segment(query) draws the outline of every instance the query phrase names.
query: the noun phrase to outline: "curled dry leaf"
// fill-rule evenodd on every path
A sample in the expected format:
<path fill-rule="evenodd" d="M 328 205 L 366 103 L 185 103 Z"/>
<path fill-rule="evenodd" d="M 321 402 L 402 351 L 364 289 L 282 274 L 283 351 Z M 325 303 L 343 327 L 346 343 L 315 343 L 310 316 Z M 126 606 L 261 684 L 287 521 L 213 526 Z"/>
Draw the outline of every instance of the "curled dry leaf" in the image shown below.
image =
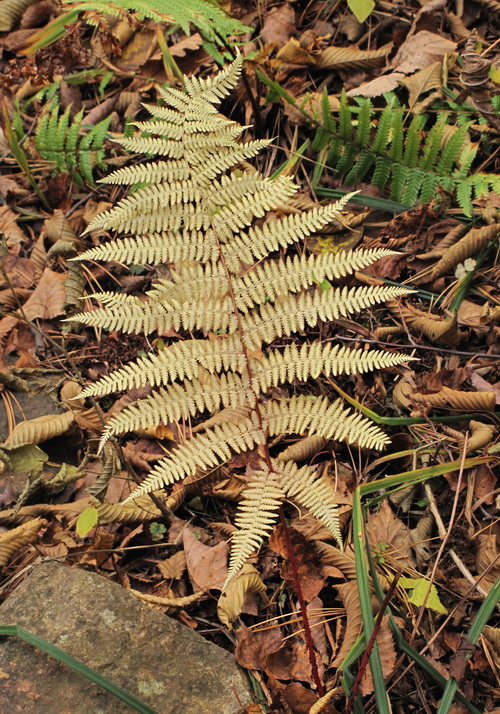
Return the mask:
<path fill-rule="evenodd" d="M 0 32 L 6 32 L 10 31 L 20 18 L 26 9 L 37 0 L 4 0 L 0 4 Z"/>
<path fill-rule="evenodd" d="M 435 246 L 431 251 L 414 256 L 421 260 L 430 260 L 434 258 L 441 258 L 444 252 L 460 240 L 463 235 L 467 230 L 467 226 L 461 224 L 453 226 L 447 233 Z M 415 277 L 412 281 L 413 285 L 415 282 Z"/>
<path fill-rule="evenodd" d="M 410 305 L 403 305 L 397 301 L 389 301 L 387 305 L 393 315 L 398 318 L 404 321 L 409 329 L 415 334 L 419 336 L 423 334 L 433 342 L 441 344 L 453 346 L 460 340 L 461 336 L 458 328 L 456 315 L 448 318 L 442 318 L 420 310 Z"/>
<path fill-rule="evenodd" d="M 452 245 L 443 253 L 441 259 L 434 265 L 430 274 L 426 277 L 426 282 L 430 282 L 454 269 L 458 264 L 463 263 L 466 259 L 477 255 L 482 246 L 488 241 L 493 239 L 500 234 L 500 222 L 494 224 L 471 230 L 457 242 Z"/>
<path fill-rule="evenodd" d="M 469 423 L 470 436 L 467 442 L 467 453 L 479 450 L 488 445 L 489 445 L 497 432 L 497 430 L 495 426 L 472 420 Z M 465 441 L 462 438 L 462 443 Z"/>
<path fill-rule="evenodd" d="M 11 446 L 19 446 L 25 444 L 38 444 L 65 433 L 68 430 L 74 419 L 74 413 L 70 411 L 61 414 L 47 415 L 23 422 L 17 425 L 5 441 L 5 444 Z"/>
<path fill-rule="evenodd" d="M 466 392 L 443 386 L 440 391 L 432 394 L 425 394 L 416 392 L 412 395 L 415 402 L 434 407 L 449 407 L 466 411 L 494 411 L 496 401 L 494 392 Z"/>
<path fill-rule="evenodd" d="M 493 652 L 493 658 L 496 665 L 499 670 L 500 668 L 500 629 L 498 626 L 497 628 L 486 625 L 481 633 L 492 646 Z"/>
<path fill-rule="evenodd" d="M 154 607 L 167 611 L 171 609 L 182 609 L 192 604 L 198 602 L 205 594 L 203 590 L 196 593 L 184 597 L 174 598 L 166 598 L 144 593 L 130 588 L 130 592 L 134 594 L 141 601 Z"/>
<path fill-rule="evenodd" d="M 316 58 L 316 67 L 324 69 L 369 69 L 383 67 L 392 48 L 392 43 L 375 50 L 360 50 L 356 47 L 329 47 L 322 51 Z"/>
<path fill-rule="evenodd" d="M 498 559 L 499 551 L 497 541 L 496 534 L 492 532 L 479 533 L 478 540 L 478 544 L 476 554 L 476 566 L 478 575 L 481 575 L 494 563 L 486 575 L 481 581 L 481 584 L 488 592 L 500 576 L 500 563 Z"/>
<path fill-rule="evenodd" d="M 61 387 L 60 398 L 64 405 L 71 411 L 79 411 L 84 408 L 85 400 L 82 398 L 78 398 L 83 388 L 75 380 L 69 380 Z"/>
<path fill-rule="evenodd" d="M 342 585 L 338 586 L 339 595 L 346 611 L 347 619 L 344 637 L 341 648 L 332 664 L 333 667 L 341 668 L 344 660 L 350 650 L 358 638 L 362 630 L 362 615 L 357 582 L 354 580 Z"/>
<path fill-rule="evenodd" d="M 323 565 L 332 566 L 339 569 L 347 580 L 356 580 L 356 574 L 355 561 L 346 554 L 335 547 L 323 542 L 319 541 L 315 544 Z"/>
<path fill-rule="evenodd" d="M 377 642 L 384 680 L 387 680 L 393 673 L 397 658 L 397 656 L 392 633 L 389 626 L 389 615 L 383 616 L 383 619 L 376 640 Z M 373 682 L 370 667 L 366 667 L 361 682 L 361 691 L 363 696 L 367 696 L 373 692 Z"/>
<path fill-rule="evenodd" d="M 230 629 L 232 629 L 232 624 L 242 611 L 243 605 L 246 598 L 250 595 L 254 595 L 265 591 L 266 587 L 261 579 L 257 570 L 249 564 L 245 564 L 238 575 L 230 581 L 226 589 L 222 594 L 218 602 L 217 611 L 219 620 Z"/>
<path fill-rule="evenodd" d="M 0 567 L 7 565 L 21 547 L 33 543 L 37 538 L 38 533 L 41 528 L 47 524 L 46 520 L 40 517 L 31 520 L 10 531 L 4 533 L 0 535 Z"/>
<path fill-rule="evenodd" d="M 409 531 L 409 535 L 416 558 L 418 567 L 422 565 L 429 560 L 431 554 L 427 540 L 431 537 L 434 519 L 431 513 L 425 515 L 420 518 L 417 526 Z"/>
<path fill-rule="evenodd" d="M 442 61 L 437 61 L 420 70 L 415 73 L 400 80 L 400 84 L 404 86 L 409 91 L 409 102 L 410 108 L 414 106 L 419 96 L 424 93 L 433 90 L 437 90 L 441 95 L 442 85 Z"/>
<path fill-rule="evenodd" d="M 305 438 L 287 447 L 279 456 L 279 460 L 286 461 L 295 461 L 300 462 L 308 460 L 322 450 L 326 444 L 328 440 L 321 436 L 315 435 L 305 437 Z"/>

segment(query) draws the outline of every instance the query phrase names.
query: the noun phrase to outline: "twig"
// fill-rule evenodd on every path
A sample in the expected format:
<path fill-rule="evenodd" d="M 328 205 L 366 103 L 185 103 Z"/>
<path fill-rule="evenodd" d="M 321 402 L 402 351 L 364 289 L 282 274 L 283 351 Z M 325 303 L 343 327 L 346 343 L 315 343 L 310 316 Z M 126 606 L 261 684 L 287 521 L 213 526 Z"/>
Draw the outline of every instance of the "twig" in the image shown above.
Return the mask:
<path fill-rule="evenodd" d="M 383 617 L 402 573 L 397 573 L 393 579 L 383 601 L 377 616 L 372 633 L 363 654 L 352 688 L 350 696 L 345 709 L 345 714 L 350 714 L 353 709 L 356 697 L 358 693 L 362 678 L 368 665 L 370 655 L 373 648 L 381 626 Z"/>
<path fill-rule="evenodd" d="M 332 338 L 325 340 L 326 342 L 338 340 L 350 342 L 358 342 L 366 344 L 375 344 L 394 348 L 405 349 L 416 349 L 428 351 L 443 352 L 449 354 L 474 358 L 481 358 L 500 359 L 500 354 L 490 353 L 474 353 L 431 346 L 414 344 L 408 345 L 386 342 L 375 339 L 357 338 L 353 338 L 336 335 L 335 338 Z"/>
<path fill-rule="evenodd" d="M 437 524 L 439 533 L 441 537 L 446 537 L 446 530 L 437 506 L 433 492 L 429 485 L 425 484 L 424 486 L 426 494 L 429 500 L 429 506 Z M 477 584 L 473 576 L 454 550 L 451 548 L 448 552 L 461 572 L 480 594 L 486 597 L 488 593 L 481 586 Z"/>
<path fill-rule="evenodd" d="M 463 446 L 461 464 L 457 482 L 456 491 L 449 522 L 448 528 L 444 536 L 440 547 L 436 556 L 425 596 L 422 603 L 410 640 L 412 642 L 417 632 L 424 614 L 426 606 L 441 558 L 445 548 L 446 544 L 449 539 L 454 523 L 460 495 L 460 490 L 464 469 L 464 465 L 467 452 L 468 434 L 466 433 Z"/>

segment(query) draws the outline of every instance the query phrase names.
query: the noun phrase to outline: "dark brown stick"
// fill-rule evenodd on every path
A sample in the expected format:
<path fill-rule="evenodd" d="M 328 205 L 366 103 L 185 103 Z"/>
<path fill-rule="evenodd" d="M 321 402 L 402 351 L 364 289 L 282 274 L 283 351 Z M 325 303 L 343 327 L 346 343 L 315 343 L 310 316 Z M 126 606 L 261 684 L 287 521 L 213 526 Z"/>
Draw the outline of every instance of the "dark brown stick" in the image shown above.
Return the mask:
<path fill-rule="evenodd" d="M 375 644 L 376 638 L 379 632 L 384 614 L 387 607 L 394 592 L 401 573 L 397 573 L 393 580 L 381 606 L 380 610 L 377 616 L 373 630 L 362 657 L 359 668 L 354 681 L 350 696 L 345 709 L 345 714 L 351 714 L 356 697 L 358 693 L 362 678 L 368 664 L 370 655 Z"/>

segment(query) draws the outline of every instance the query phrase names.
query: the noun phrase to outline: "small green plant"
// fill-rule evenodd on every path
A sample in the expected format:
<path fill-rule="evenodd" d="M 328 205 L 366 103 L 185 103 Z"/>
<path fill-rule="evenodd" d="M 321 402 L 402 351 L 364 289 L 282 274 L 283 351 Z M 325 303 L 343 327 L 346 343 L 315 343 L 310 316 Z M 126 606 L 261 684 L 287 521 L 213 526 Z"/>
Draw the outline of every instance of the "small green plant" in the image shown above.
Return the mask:
<path fill-rule="evenodd" d="M 71 121 L 71 105 L 61 115 L 58 101 L 55 97 L 50 106 L 38 121 L 35 134 L 35 147 L 42 158 L 54 163 L 54 174 L 66 173 L 70 174 L 78 186 L 83 186 L 86 181 L 89 185 L 94 185 L 93 170 L 95 166 L 105 170 L 104 157 L 105 153 L 104 144 L 111 119 L 111 115 L 90 128 L 88 132 L 81 137 L 81 132 L 85 125 L 82 123 L 84 110 L 80 110 Z"/>

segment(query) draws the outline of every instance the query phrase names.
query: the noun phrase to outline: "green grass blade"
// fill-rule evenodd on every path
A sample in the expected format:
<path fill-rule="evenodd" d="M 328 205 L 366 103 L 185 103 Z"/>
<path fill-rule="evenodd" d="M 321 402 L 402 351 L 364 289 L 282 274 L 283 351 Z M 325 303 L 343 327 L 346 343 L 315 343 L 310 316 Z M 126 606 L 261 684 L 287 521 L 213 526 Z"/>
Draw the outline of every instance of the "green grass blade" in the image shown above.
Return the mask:
<path fill-rule="evenodd" d="M 369 588 L 368 574 L 366 566 L 365 555 L 364 521 L 361 503 L 361 493 L 359 487 L 355 492 L 353 500 L 353 533 L 357 582 L 363 623 L 365 647 L 367 646 L 374 628 L 374 619 Z M 371 671 L 378 714 L 389 714 L 390 711 L 377 642 L 375 642 L 369 661 Z"/>
<path fill-rule="evenodd" d="M 408 486 L 424 481 L 431 478 L 455 471 L 460 469 L 462 464 L 462 460 L 458 460 L 444 464 L 439 464 L 421 469 L 405 472 L 367 483 L 359 487 L 360 493 L 363 496 L 377 491 L 381 489 L 386 489 L 404 484 Z M 493 457 L 486 456 L 482 457 L 475 457 L 467 459 L 463 462 L 463 469 L 472 468 L 489 461 Z"/>
<path fill-rule="evenodd" d="M 499 578 L 488 594 L 475 617 L 468 634 L 467 639 L 471 644 L 475 645 L 481 634 L 500 598 L 500 580 Z M 454 678 L 450 677 L 447 682 L 436 714 L 448 714 L 458 690 L 458 681 Z M 471 652 L 466 652 L 464 657 L 468 660 L 471 656 Z"/>
<path fill-rule="evenodd" d="M 72 669 L 79 674 L 85 677 L 98 686 L 122 701 L 133 709 L 141 714 L 158 714 L 155 710 L 104 677 L 69 654 L 50 643 L 17 625 L 0 625 L 0 636 L 16 636 L 33 646 L 41 650 Z"/>

